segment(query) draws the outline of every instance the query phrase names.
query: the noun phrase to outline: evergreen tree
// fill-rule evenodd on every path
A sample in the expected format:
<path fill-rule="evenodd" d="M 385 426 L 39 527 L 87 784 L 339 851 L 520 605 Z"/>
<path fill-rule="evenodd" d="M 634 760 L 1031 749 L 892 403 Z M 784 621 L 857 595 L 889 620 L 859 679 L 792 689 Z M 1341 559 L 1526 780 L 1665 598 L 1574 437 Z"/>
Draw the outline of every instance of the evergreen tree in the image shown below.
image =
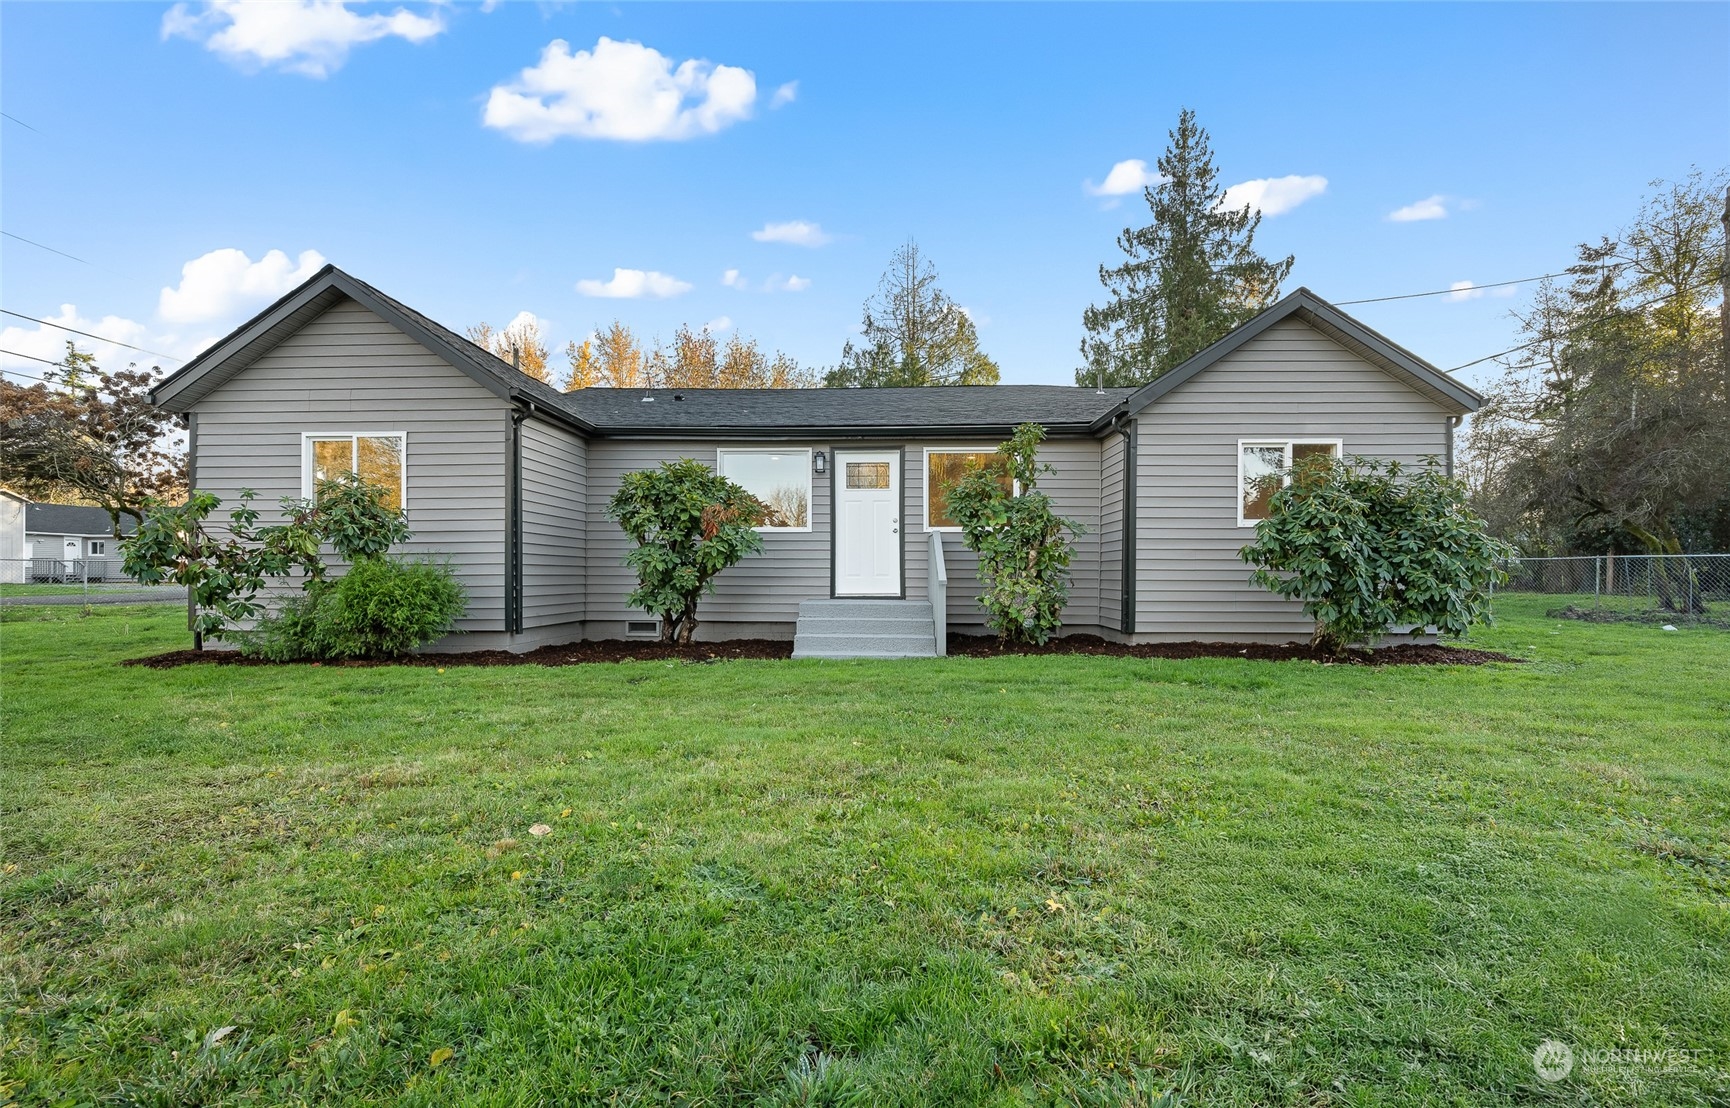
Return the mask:
<path fill-rule="evenodd" d="M 1127 258 L 1116 267 L 1100 267 L 1100 280 L 1112 297 L 1104 307 L 1090 307 L 1084 312 L 1083 365 L 1076 373 L 1077 384 L 1138 385 L 1153 380 L 1217 340 L 1276 300 L 1295 258 L 1271 262 L 1256 253 L 1252 242 L 1262 216 L 1249 206 L 1227 209 L 1206 131 L 1196 125 L 1194 112 L 1185 108 L 1158 165 L 1161 181 L 1143 191 L 1154 220 L 1148 226 L 1125 229 L 1116 239 Z"/>
<path fill-rule="evenodd" d="M 937 270 L 911 240 L 896 250 L 873 298 L 863 306 L 862 346 L 846 343 L 839 364 L 824 377 L 827 387 L 897 387 L 962 384 L 997 384 L 1000 369 L 979 347 L 977 329 L 965 311 L 937 287 Z"/>

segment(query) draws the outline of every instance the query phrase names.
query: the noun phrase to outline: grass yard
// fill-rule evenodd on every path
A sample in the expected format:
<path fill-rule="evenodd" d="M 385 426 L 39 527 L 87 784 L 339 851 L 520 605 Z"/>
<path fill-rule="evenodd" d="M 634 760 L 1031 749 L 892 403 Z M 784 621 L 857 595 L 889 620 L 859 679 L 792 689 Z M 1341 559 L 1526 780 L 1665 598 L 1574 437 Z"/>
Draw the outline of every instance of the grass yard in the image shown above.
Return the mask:
<path fill-rule="evenodd" d="M 22 608 L 0 612 L 5 778 L 0 783 L 0 1104 L 1144 1104 L 1726 1104 L 1730 1085 L 1730 633 L 1544 620 L 1541 598 L 1473 641 L 1532 661 L 1482 667 L 1345 668 L 1309 664 L 1062 657 L 886 662 L 639 663 L 563 668 L 120 668 L 118 660 L 184 646 L 184 614 L 172 608 Z M 1544 1038 L 1570 1044 L 1576 1065 L 1562 1081 L 1539 1080 L 1531 1056 Z"/>

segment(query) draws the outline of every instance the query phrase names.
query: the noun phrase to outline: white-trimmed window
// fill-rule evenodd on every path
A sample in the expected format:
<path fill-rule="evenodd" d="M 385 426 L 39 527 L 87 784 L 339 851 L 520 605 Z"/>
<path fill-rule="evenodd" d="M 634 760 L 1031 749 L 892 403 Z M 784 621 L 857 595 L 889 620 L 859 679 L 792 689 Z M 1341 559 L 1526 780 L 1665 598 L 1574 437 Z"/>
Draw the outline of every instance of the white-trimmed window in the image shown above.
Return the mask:
<path fill-rule="evenodd" d="M 961 528 L 948 513 L 947 498 L 949 493 L 971 469 L 980 468 L 993 472 L 1007 492 L 1014 493 L 1014 482 L 1008 470 L 1006 461 L 996 453 L 995 447 L 958 447 L 954 448 L 926 448 L 924 452 L 925 494 L 924 529 L 929 532 L 959 532 Z"/>
<path fill-rule="evenodd" d="M 106 546 L 105 540 L 90 540 L 88 544 L 88 554 L 91 556 L 105 556 Z"/>
<path fill-rule="evenodd" d="M 812 495 L 812 451 L 806 447 L 785 449 L 722 449 L 718 451 L 717 472 L 745 489 L 769 507 L 769 516 L 761 531 L 809 532 Z"/>
<path fill-rule="evenodd" d="M 346 473 L 355 473 L 365 481 L 386 490 L 385 506 L 395 509 L 406 509 L 406 433 L 393 431 L 368 431 L 352 433 L 342 432 L 335 433 L 313 432 L 303 433 L 303 470 L 302 495 L 313 498 L 319 481 L 335 479 Z"/>
<path fill-rule="evenodd" d="M 1240 440 L 1238 444 L 1238 526 L 1251 526 L 1268 517 L 1271 502 L 1275 494 L 1290 481 L 1293 467 L 1306 458 L 1318 455 L 1339 457 L 1343 446 L 1341 439 L 1269 440 Z"/>

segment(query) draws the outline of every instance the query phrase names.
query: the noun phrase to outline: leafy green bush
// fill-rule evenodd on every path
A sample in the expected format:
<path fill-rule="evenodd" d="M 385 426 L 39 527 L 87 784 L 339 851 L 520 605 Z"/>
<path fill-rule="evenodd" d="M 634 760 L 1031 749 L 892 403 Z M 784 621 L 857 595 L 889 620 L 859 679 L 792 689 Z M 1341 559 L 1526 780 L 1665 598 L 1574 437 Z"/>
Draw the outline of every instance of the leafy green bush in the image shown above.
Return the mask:
<path fill-rule="evenodd" d="M 628 595 L 627 604 L 660 617 L 660 641 L 688 644 L 697 626 L 696 608 L 700 595 L 713 590 L 713 577 L 762 547 L 762 537 L 753 529 L 765 521 L 769 509 L 746 490 L 691 458 L 666 463 L 657 469 L 626 473 L 607 510 L 637 546 L 624 559 L 637 573 L 639 586 Z"/>
<path fill-rule="evenodd" d="M 313 524 L 323 540 L 330 543 L 340 557 L 350 562 L 382 556 L 394 545 L 412 537 L 402 510 L 386 506 L 387 490 L 347 471 L 336 478 L 318 481 L 315 502 L 292 502 L 303 511 L 310 511 Z"/>
<path fill-rule="evenodd" d="M 243 648 L 274 660 L 398 657 L 450 631 L 466 609 L 466 594 L 446 565 L 422 561 L 406 562 L 367 556 L 356 562 L 342 578 L 313 582 L 301 596 L 287 600 L 248 637 Z"/>
<path fill-rule="evenodd" d="M 1251 580 L 1283 597 L 1298 599 L 1316 624 L 1312 645 L 1334 654 L 1354 643 L 1372 644 L 1397 625 L 1410 624 L 1418 635 L 1428 626 L 1449 637 L 1463 634 L 1476 622 L 1489 619 L 1490 587 L 1506 576 L 1497 563 L 1513 555 L 1513 547 L 1488 535 L 1486 523 L 1467 508 L 1465 485 L 1429 464 L 1410 472 L 1398 463 L 1317 455 L 1304 460 L 1270 502 L 1270 516 L 1256 525 L 1256 541 L 1240 550 L 1240 558 L 1256 567 Z"/>
<path fill-rule="evenodd" d="M 1038 423 L 1025 423 L 996 452 L 1014 479 L 1014 489 L 1004 489 L 1000 469 L 974 468 L 947 495 L 948 514 L 962 527 L 965 546 L 979 554 L 979 577 L 986 590 L 978 597 L 987 612 L 987 621 L 1002 640 L 1044 644 L 1061 625 L 1061 612 L 1066 604 L 1072 548 L 1063 531 L 1080 534 L 1080 526 L 1053 513 L 1048 496 L 1037 489 L 1038 477 L 1053 470 L 1037 461 L 1037 451 L 1046 434 Z"/>

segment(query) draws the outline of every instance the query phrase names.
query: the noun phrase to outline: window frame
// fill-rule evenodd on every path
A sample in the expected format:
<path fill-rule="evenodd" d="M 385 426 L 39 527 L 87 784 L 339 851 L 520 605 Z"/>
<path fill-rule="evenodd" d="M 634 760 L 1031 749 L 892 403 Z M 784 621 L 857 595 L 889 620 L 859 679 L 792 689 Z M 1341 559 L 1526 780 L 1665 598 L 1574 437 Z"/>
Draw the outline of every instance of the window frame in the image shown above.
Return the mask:
<path fill-rule="evenodd" d="M 87 556 L 94 557 L 106 557 L 106 540 L 92 539 L 87 542 Z"/>
<path fill-rule="evenodd" d="M 726 478 L 725 459 L 728 455 L 803 455 L 807 498 L 807 524 L 801 527 L 760 526 L 753 529 L 761 534 L 808 534 L 814 531 L 816 483 L 813 472 L 813 447 L 764 448 L 756 447 L 718 447 L 716 451 L 716 473 Z"/>
<path fill-rule="evenodd" d="M 1246 447 L 1279 447 L 1283 448 L 1282 488 L 1290 484 L 1294 446 L 1329 446 L 1333 448 L 1335 459 L 1344 458 L 1343 438 L 1305 435 L 1291 438 L 1263 436 L 1237 439 L 1235 467 L 1236 477 L 1234 491 L 1237 526 L 1254 528 L 1261 520 L 1244 518 L 1244 452 Z"/>
<path fill-rule="evenodd" d="M 959 526 L 932 526 L 929 521 L 931 498 L 930 481 L 931 475 L 930 456 L 935 453 L 974 454 L 995 455 L 999 444 L 992 443 L 981 446 L 927 446 L 923 448 L 922 461 L 923 465 L 920 516 L 923 533 L 942 533 L 961 534 L 964 529 Z M 1019 481 L 1015 479 L 1012 483 L 1012 495 L 1020 495 L 1021 489 Z"/>
<path fill-rule="evenodd" d="M 313 442 L 349 439 L 351 446 L 351 466 L 358 464 L 358 439 L 392 437 L 399 439 L 399 467 L 400 477 L 399 502 L 400 510 L 406 513 L 409 509 L 407 456 L 408 450 L 408 434 L 406 430 L 379 429 L 351 431 L 302 431 L 301 436 L 301 475 L 302 497 L 311 500 L 315 495 Z"/>

